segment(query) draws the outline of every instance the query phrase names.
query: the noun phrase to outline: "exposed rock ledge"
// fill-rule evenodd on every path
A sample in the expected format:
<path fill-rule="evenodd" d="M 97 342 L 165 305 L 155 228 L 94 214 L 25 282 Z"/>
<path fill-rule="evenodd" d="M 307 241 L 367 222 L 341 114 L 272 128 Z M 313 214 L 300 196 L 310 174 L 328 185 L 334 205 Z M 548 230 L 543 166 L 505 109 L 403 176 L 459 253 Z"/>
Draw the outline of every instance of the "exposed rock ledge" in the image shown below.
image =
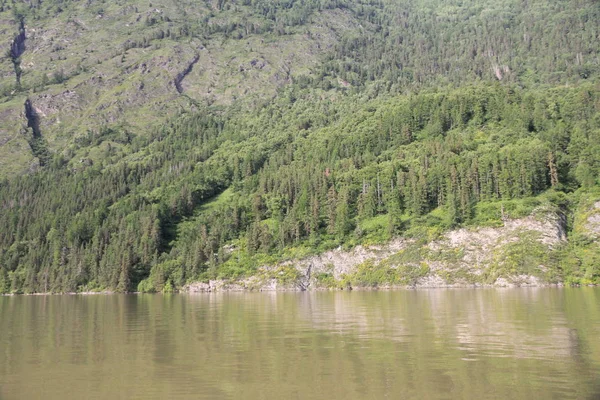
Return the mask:
<path fill-rule="evenodd" d="M 275 265 L 259 267 L 254 276 L 234 281 L 220 280 L 192 283 L 181 289 L 186 292 L 238 291 L 249 290 L 272 291 L 285 291 L 314 290 L 331 288 L 366 289 L 375 287 L 381 289 L 401 287 L 420 288 L 447 287 L 473 287 L 488 286 L 503 287 L 560 285 L 559 281 L 547 279 L 548 268 L 544 265 L 527 265 L 525 274 L 522 269 L 511 267 L 509 263 L 514 262 L 515 246 L 520 246 L 527 253 L 530 246 L 537 249 L 538 254 L 552 251 L 555 247 L 566 241 L 564 217 L 558 213 L 541 211 L 525 218 L 505 221 L 504 226 L 495 228 L 461 229 L 448 232 L 439 239 L 426 243 L 418 242 L 414 239 L 397 238 L 384 245 L 367 247 L 359 246 L 346 252 L 340 248 L 300 260 L 288 261 Z M 395 277 L 391 282 L 381 281 L 364 283 L 357 275 L 363 273 L 365 265 L 376 268 L 382 266 Z"/>

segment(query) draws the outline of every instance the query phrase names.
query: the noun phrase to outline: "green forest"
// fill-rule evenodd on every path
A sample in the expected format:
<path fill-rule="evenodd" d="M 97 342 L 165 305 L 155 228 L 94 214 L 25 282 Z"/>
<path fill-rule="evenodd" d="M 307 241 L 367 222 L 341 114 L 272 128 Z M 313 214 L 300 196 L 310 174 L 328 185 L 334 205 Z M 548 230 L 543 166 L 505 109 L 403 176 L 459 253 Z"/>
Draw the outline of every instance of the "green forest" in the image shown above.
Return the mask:
<path fill-rule="evenodd" d="M 332 9 L 354 22 L 340 31 L 336 43 L 322 50 L 313 66 L 273 87 L 271 96 L 256 98 L 250 93 L 227 102 L 185 97 L 187 104 L 140 132 L 118 123 L 90 123 L 91 128 L 66 139 L 46 141 L 34 115 L 22 132 L 40 166 L 33 171 L 0 176 L 0 294 L 93 291 L 174 291 L 189 282 L 250 277 L 261 266 L 334 249 L 382 243 L 399 236 L 427 241 L 458 227 L 500 226 L 503 219 L 527 216 L 538 206 L 551 207 L 565 217 L 568 240 L 556 253 L 551 265 L 560 281 L 572 284 L 600 284 L 600 245 L 577 229 L 576 222 L 600 196 L 600 4 L 595 1 L 473 1 L 300 0 L 223 2 L 203 5 L 211 10 L 201 19 L 148 19 L 143 22 L 154 34 L 130 41 L 130 50 L 139 47 L 160 51 L 163 41 L 217 40 L 242 42 L 255 38 L 309 36 L 317 14 Z M 19 4 L 3 0 L 2 11 L 30 24 L 51 15 L 71 12 L 76 0 L 31 1 Z M 18 79 L 6 86 L 4 101 L 8 103 L 18 95 L 66 84 L 53 78 L 42 84 L 32 71 L 21 73 L 17 48 L 9 50 Z M 128 1 L 88 1 L 91 7 L 127 6 Z M 179 1 L 183 16 L 189 2 Z"/>

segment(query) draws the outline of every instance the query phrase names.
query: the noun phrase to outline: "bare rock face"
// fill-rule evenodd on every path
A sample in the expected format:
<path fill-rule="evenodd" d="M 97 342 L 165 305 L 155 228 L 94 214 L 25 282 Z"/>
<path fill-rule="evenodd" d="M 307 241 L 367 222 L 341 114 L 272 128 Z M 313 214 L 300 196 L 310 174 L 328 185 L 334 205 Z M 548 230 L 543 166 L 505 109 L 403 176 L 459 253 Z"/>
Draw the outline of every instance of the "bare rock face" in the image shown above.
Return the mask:
<path fill-rule="evenodd" d="M 550 246 L 555 245 L 566 239 L 565 231 L 563 226 L 564 222 L 559 216 L 549 215 L 542 218 L 538 218 L 531 216 L 524 218 L 505 221 L 503 228 L 481 228 L 474 230 L 465 229 L 465 228 L 449 232 L 446 236 L 444 242 L 453 247 L 464 246 L 468 249 L 478 248 L 482 248 L 487 251 L 490 246 L 496 246 L 510 241 L 514 241 L 519 233 L 525 231 L 532 231 L 539 232 L 541 236 L 539 241 Z"/>
<path fill-rule="evenodd" d="M 473 275 L 480 275 L 488 269 L 493 263 L 502 263 L 503 249 L 508 245 L 518 243 L 525 236 L 534 236 L 536 241 L 544 245 L 550 250 L 566 240 L 565 221 L 563 215 L 545 214 L 542 218 L 531 216 L 522 219 L 506 220 L 503 227 L 497 228 L 460 229 L 448 232 L 443 239 L 432 242 L 428 245 L 429 249 L 441 255 L 442 260 L 445 253 L 460 254 L 459 258 L 453 257 L 445 261 L 428 261 L 431 271 L 452 273 L 457 267 Z M 542 283 L 537 279 L 524 279 L 515 275 L 513 279 L 516 285 L 521 282 L 528 286 L 531 281 L 535 287 Z M 506 279 L 500 280 L 496 283 L 501 286 L 507 286 Z"/>
<path fill-rule="evenodd" d="M 351 250 L 345 251 L 340 248 L 326 252 L 320 255 L 311 257 L 297 261 L 288 261 L 282 264 L 293 266 L 304 274 L 310 267 L 313 274 L 322 273 L 332 273 L 335 279 L 340 279 L 344 275 L 353 272 L 356 266 L 370 260 L 382 260 L 404 249 L 412 240 L 402 238 L 398 238 L 385 245 L 368 247 L 358 246 Z"/>
<path fill-rule="evenodd" d="M 62 111 L 70 113 L 79 112 L 82 100 L 76 92 L 72 90 L 64 90 L 59 93 L 53 94 L 42 94 L 37 97 L 35 102 L 37 111 L 43 118 L 51 115 L 57 114 Z"/>
<path fill-rule="evenodd" d="M 478 281 L 473 279 L 488 273 L 494 268 L 502 268 L 510 254 L 509 247 L 527 240 L 548 251 L 566 241 L 564 217 L 558 213 L 541 211 L 525 218 L 505 221 L 504 226 L 495 228 L 488 227 L 473 229 L 464 228 L 448 232 L 440 239 L 421 245 L 413 239 L 397 238 L 384 245 L 366 247 L 358 246 L 350 250 L 340 248 L 302 259 L 283 262 L 279 264 L 259 267 L 257 275 L 236 282 L 218 281 L 211 281 L 207 283 L 195 283 L 185 287 L 184 291 L 199 292 L 250 290 L 308 290 L 320 288 L 316 277 L 325 273 L 339 283 L 352 274 L 364 263 L 369 262 L 376 265 L 384 263 L 387 267 L 400 272 L 399 268 L 421 268 L 425 265 L 427 273 L 415 280 L 411 287 L 431 288 L 437 287 L 490 286 L 504 287 L 525 286 L 540 286 L 548 284 L 538 276 L 517 271 L 498 276 L 493 282 Z M 410 248 L 418 248 L 423 257 L 419 260 L 397 261 L 403 259 L 396 257 Z M 277 277 L 283 270 L 287 276 L 293 275 L 293 281 L 282 281 Z M 547 268 L 543 265 L 530 265 L 533 269 L 544 272 Z M 600 211 L 598 215 L 596 228 L 600 232 Z M 378 288 L 390 288 L 390 284 L 383 284 Z M 600 208 L 600 202 L 595 204 Z"/>
<path fill-rule="evenodd" d="M 543 286 L 545 282 L 541 282 L 539 278 L 529 275 L 518 275 L 511 277 L 511 281 L 503 277 L 498 278 L 494 283 L 494 286 L 499 287 L 534 287 Z"/>
<path fill-rule="evenodd" d="M 182 290 L 189 293 L 204 293 L 230 291 L 230 292 L 249 291 L 255 290 L 260 291 L 297 291 L 302 289 L 295 284 L 282 284 L 275 279 L 262 279 L 256 275 L 239 281 L 211 280 L 208 282 L 196 282 L 184 286 Z"/>

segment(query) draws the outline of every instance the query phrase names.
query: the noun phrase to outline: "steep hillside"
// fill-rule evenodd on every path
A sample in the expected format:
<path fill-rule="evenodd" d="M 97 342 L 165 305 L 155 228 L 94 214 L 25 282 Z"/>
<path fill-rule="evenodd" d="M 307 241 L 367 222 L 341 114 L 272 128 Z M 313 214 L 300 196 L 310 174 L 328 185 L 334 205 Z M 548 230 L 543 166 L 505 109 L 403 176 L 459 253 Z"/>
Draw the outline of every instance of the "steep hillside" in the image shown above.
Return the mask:
<path fill-rule="evenodd" d="M 598 265 L 593 262 L 600 249 L 595 239 L 575 234 L 584 228 L 575 216 L 590 207 L 585 201 L 596 201 L 600 161 L 600 90 L 595 86 L 530 91 L 497 85 L 457 89 L 446 92 L 384 98 L 364 102 L 355 96 L 336 100 L 289 92 L 258 112 L 196 113 L 181 116 L 146 140 L 124 144 L 121 154 L 106 147 L 102 162 L 73 171 L 58 163 L 29 176 L 5 182 L 0 193 L 0 224 L 6 228 L 0 232 L 2 291 L 64 291 L 102 289 L 133 290 L 160 290 L 200 279 L 236 279 L 256 273 L 258 267 L 325 251 L 337 247 L 383 243 L 397 236 L 429 241 L 457 226 L 499 226 L 505 218 L 523 218 L 539 206 L 555 207 L 567 220 L 567 247 L 557 254 L 563 260 L 550 275 L 577 282 L 597 282 L 600 277 Z"/>
<path fill-rule="evenodd" d="M 382 245 L 399 237 L 425 245 L 440 243 L 447 231 L 499 228 L 510 220 L 525 218 L 541 207 L 564 219 L 565 238 L 543 263 L 545 282 L 600 283 L 599 254 L 595 214 L 600 174 L 600 7 L 594 1 L 354 1 L 152 1 L 33 0 L 18 3 L 0 0 L 3 57 L 0 67 L 0 227 L 0 292 L 55 292 L 88 290 L 149 291 L 171 290 L 196 281 L 247 279 L 262 268 L 309 257 L 339 248 Z M 512 269 L 490 261 L 498 279 L 510 279 L 523 263 Z M 521 247 L 505 249 L 493 257 L 520 255 Z"/>
<path fill-rule="evenodd" d="M 523 2 L 517 1 L 381 1 L 201 1 L 163 0 L 159 2 L 121 1 L 31 0 L 20 2 L 1 0 L 0 19 L 2 61 L 0 67 L 0 175 L 11 176 L 46 166 L 56 154 L 77 162 L 94 152 L 94 142 L 116 130 L 123 137 L 110 143 L 117 148 L 137 135 L 145 136 L 151 127 L 160 126 L 167 117 L 206 104 L 227 105 L 241 101 L 247 104 L 267 103 L 278 89 L 291 84 L 337 92 L 364 91 L 371 96 L 387 92 L 407 92 L 423 86 L 444 86 L 476 81 L 517 82 L 524 85 L 573 83 L 598 77 L 598 32 L 599 8 L 594 1 Z M 39 132 L 29 132 L 23 105 L 28 98 L 38 120 Z"/>
<path fill-rule="evenodd" d="M 145 135 L 149 128 L 160 125 L 168 117 L 206 103 L 228 104 L 243 96 L 253 97 L 246 101 L 269 100 L 278 88 L 289 83 L 299 75 L 310 74 L 310 68 L 315 66 L 321 53 L 334 46 L 341 34 L 357 23 L 349 12 L 334 7 L 314 14 L 315 4 L 296 11 L 303 18 L 311 18 L 306 26 L 291 22 L 279 31 L 274 21 L 294 11 L 280 10 L 271 15 L 258 6 L 168 0 L 154 4 L 138 1 L 113 2 L 49 1 L 12 6 L 5 3 L 0 14 L 0 28 L 6 34 L 0 49 L 5 55 L 0 71 L 1 112 L 5 123 L 0 134 L 0 174 L 12 175 L 50 162 L 29 146 L 31 140 L 26 133 L 27 123 L 23 104 L 29 99 L 38 118 L 44 145 L 52 153 L 76 159 L 86 156 L 85 152 L 89 147 L 89 137 L 105 136 L 107 131 L 116 130 L 127 136 Z"/>

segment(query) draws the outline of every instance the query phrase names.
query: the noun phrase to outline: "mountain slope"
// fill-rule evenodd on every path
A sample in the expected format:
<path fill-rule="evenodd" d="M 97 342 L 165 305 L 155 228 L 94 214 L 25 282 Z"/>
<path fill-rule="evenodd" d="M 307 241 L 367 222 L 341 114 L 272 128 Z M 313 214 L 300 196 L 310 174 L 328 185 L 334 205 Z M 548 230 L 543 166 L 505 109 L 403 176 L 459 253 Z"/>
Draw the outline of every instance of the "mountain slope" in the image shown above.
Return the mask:
<path fill-rule="evenodd" d="M 60 1 L 0 2 L 0 29 L 4 30 L 0 140 L 0 264 L 0 292 L 54 292 L 88 290 L 170 290 L 198 280 L 235 279 L 254 274 L 258 268 L 336 248 L 383 243 L 399 235 L 428 243 L 452 228 L 498 226 L 508 219 L 525 217 L 541 206 L 565 218 L 567 241 L 556 249 L 548 268 L 553 280 L 586 283 L 599 282 L 597 237 L 583 233 L 581 221 L 598 199 L 600 165 L 599 8 L 597 2 L 579 1 L 492 2 L 424 1 L 393 2 L 325 1 L 162 2 Z"/>
<path fill-rule="evenodd" d="M 573 83 L 598 77 L 598 34 L 599 6 L 593 1 L 526 2 L 514 1 L 456 1 L 448 2 L 426 1 L 288 1 L 198 2 L 166 0 L 160 2 L 122 1 L 33 0 L 18 4 L 3 0 L 0 6 L 0 29 L 4 34 L 0 49 L 5 55 L 0 64 L 0 114 L 4 122 L 0 134 L 0 174 L 12 176 L 48 163 L 53 153 L 77 160 L 86 157 L 87 146 L 79 142 L 88 135 L 102 136 L 102 130 L 113 129 L 144 136 L 150 127 L 160 125 L 165 118 L 204 103 L 230 104 L 240 98 L 249 104 L 268 101 L 278 88 L 294 83 L 303 87 L 320 87 L 330 90 L 365 90 L 371 97 L 381 92 L 405 92 L 422 86 L 459 85 L 466 81 L 487 81 L 518 82 L 525 85 Z M 47 152 L 32 148 L 23 106 L 28 98 L 37 114 L 43 140 L 34 147 L 47 147 Z"/>
<path fill-rule="evenodd" d="M 72 1 L 59 3 L 43 2 L 31 7 L 4 7 L 2 28 L 7 38 L 2 47 L 7 53 L 2 64 L 3 119 L 5 123 L 1 133 L 0 170 L 9 175 L 28 169 L 37 154 L 28 151 L 24 103 L 28 98 L 40 120 L 40 129 L 50 152 L 77 158 L 78 142 L 90 135 L 102 135 L 102 129 L 118 129 L 134 135 L 144 135 L 147 130 L 183 109 L 193 109 L 198 102 L 229 104 L 235 99 L 249 93 L 255 98 L 269 99 L 278 87 L 290 82 L 296 75 L 309 73 L 308 69 L 317 62 L 318 52 L 334 45 L 337 34 L 353 23 L 350 15 L 340 10 L 327 10 L 314 16 L 309 35 L 298 27 L 287 27 L 285 34 L 276 34 L 271 20 L 261 15 L 254 17 L 255 12 L 249 5 L 219 10 L 211 3 L 168 1 L 151 5 L 137 1 L 96 3 Z M 24 42 L 17 57 L 10 56 L 10 48 L 17 39 Z M 243 37 L 236 32 L 265 31 Z M 19 23 L 23 20 L 23 35 L 17 34 Z"/>

